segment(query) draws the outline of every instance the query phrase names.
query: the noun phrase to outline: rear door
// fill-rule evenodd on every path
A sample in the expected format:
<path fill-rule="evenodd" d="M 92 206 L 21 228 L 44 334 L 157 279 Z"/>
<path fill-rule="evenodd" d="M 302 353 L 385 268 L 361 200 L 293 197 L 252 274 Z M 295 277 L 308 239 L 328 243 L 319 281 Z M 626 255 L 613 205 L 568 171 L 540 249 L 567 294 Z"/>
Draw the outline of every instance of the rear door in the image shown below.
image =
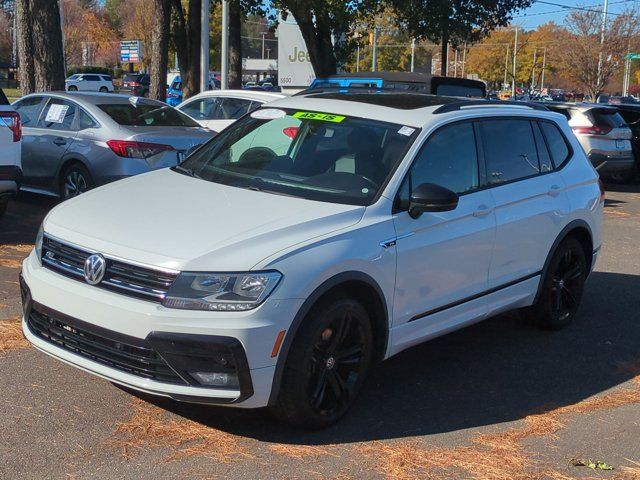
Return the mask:
<path fill-rule="evenodd" d="M 53 182 L 57 173 L 64 154 L 73 143 L 77 128 L 75 120 L 77 109 L 76 104 L 67 100 L 50 97 L 40 113 L 39 118 L 35 126 L 30 129 L 30 140 L 28 149 L 23 156 L 23 172 L 25 176 L 25 183 L 35 186 L 46 187 L 54 187 Z"/>
<path fill-rule="evenodd" d="M 570 208 L 562 177 L 554 168 L 541 130 L 537 121 L 520 117 L 516 118 L 484 119 L 479 122 L 489 189 L 494 200 L 497 226 L 495 246 L 489 272 L 489 289 L 501 289 L 507 286 L 533 279 L 540 274 L 552 244 L 560 230 L 566 223 Z"/>

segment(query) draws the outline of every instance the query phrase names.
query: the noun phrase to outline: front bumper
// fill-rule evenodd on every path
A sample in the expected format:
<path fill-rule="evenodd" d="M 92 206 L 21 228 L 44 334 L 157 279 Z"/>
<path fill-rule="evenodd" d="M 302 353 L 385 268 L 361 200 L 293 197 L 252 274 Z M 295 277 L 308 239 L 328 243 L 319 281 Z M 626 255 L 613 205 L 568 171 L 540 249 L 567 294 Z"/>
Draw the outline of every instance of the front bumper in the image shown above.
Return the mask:
<path fill-rule="evenodd" d="M 229 404 L 250 408 L 267 406 L 270 395 L 277 357 L 270 356 L 278 332 L 289 327 L 281 323 L 292 320 L 299 305 L 297 301 L 267 302 L 251 312 L 201 312 L 167 309 L 157 304 L 92 287 L 81 282 L 64 277 L 41 266 L 33 253 L 23 263 L 22 289 L 24 293 L 25 315 L 23 319 L 23 334 L 36 348 L 64 362 L 118 384 L 143 392 L 170 397 L 177 400 L 200 403 Z M 206 371 L 215 361 L 215 355 L 222 351 L 232 354 L 237 367 L 238 385 L 233 388 L 220 388 L 199 385 L 189 371 Z M 31 315 L 45 316 L 53 335 L 41 332 L 44 319 L 39 318 L 40 328 L 30 319 Z M 92 351 L 97 345 L 79 345 L 74 342 L 98 341 L 99 352 Z M 127 355 L 124 369 L 120 351 Z M 105 360 L 103 355 L 105 348 L 111 356 Z M 132 358 L 132 352 L 145 358 Z M 60 341 L 61 334 L 66 341 Z"/>

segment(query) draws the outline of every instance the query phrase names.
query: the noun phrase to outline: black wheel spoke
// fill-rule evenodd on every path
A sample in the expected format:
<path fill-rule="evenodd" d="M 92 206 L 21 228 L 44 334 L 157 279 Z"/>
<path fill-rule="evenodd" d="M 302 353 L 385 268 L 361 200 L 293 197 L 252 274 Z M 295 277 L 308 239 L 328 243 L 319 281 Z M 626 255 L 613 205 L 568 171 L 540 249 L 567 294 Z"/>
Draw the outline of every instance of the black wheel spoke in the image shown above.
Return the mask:
<path fill-rule="evenodd" d="M 562 295 L 563 295 L 568 307 L 571 308 L 577 303 L 577 300 L 575 296 L 571 290 L 565 286 L 562 289 Z"/>
<path fill-rule="evenodd" d="M 327 349 L 327 353 L 331 354 L 337 350 L 339 346 L 343 343 L 351 327 L 352 320 L 350 312 L 347 311 L 342 319 L 337 322 L 338 324 L 334 331 L 329 345 Z"/>
<path fill-rule="evenodd" d="M 334 368 L 328 372 L 327 381 L 333 392 L 338 403 L 340 403 L 348 398 L 348 390 L 346 385 L 344 381 L 336 370 Z"/>
<path fill-rule="evenodd" d="M 553 290 L 552 297 L 553 295 L 553 308 L 556 313 L 560 313 L 562 309 L 562 298 L 561 291 L 560 287 L 556 286 Z"/>
<path fill-rule="evenodd" d="M 346 364 L 357 364 L 362 357 L 363 353 L 363 347 L 360 345 L 355 345 L 350 347 L 341 349 L 335 353 L 335 358 L 337 363 L 345 365 Z"/>
<path fill-rule="evenodd" d="M 328 371 L 326 369 L 322 368 L 318 375 L 315 387 L 311 395 L 311 403 L 314 408 L 319 408 L 324 400 L 326 390 L 327 382 L 327 376 Z"/>

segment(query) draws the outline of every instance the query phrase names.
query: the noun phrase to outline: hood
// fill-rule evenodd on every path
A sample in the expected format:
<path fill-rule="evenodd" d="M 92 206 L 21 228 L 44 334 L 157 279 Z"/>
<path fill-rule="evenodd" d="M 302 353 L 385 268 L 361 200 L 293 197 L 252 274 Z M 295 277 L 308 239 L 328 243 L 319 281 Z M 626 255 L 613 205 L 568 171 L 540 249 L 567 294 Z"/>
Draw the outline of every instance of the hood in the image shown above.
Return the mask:
<path fill-rule="evenodd" d="M 231 187 L 190 177 L 165 169 L 126 179 L 88 192 L 54 208 L 45 221 L 45 232 L 60 239 L 94 251 L 149 265 L 185 271 L 236 271 L 249 270 L 262 260 L 287 248 L 353 225 L 363 217 L 364 207 L 326 203 Z"/>

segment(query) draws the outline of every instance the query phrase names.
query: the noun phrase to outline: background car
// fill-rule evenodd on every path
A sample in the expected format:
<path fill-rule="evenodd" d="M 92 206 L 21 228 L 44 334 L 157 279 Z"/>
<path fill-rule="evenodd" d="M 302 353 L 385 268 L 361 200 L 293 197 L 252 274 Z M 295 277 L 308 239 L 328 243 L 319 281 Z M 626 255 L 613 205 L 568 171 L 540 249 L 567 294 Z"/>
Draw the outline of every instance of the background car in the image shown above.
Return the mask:
<path fill-rule="evenodd" d="M 177 107 L 181 111 L 189 116 L 205 127 L 217 132 L 223 129 L 247 113 L 270 101 L 285 97 L 285 95 L 277 93 L 249 91 L 245 90 L 215 90 L 203 92 L 189 99 Z"/>
<path fill-rule="evenodd" d="M 182 81 L 180 75 L 174 77 L 174 79 L 169 86 L 167 90 L 167 94 L 166 103 L 172 106 L 176 106 L 180 104 L 183 100 L 182 85 Z M 221 88 L 221 81 L 215 77 L 213 73 L 209 73 L 209 90 L 215 90 Z"/>
<path fill-rule="evenodd" d="M 175 165 L 184 158 L 189 150 L 211 138 L 213 133 L 198 124 L 189 117 L 161 102 L 122 95 L 106 96 L 94 93 L 46 93 L 28 95 L 15 102 L 14 106 L 23 119 L 24 133 L 22 159 L 25 186 L 30 190 L 57 195 L 65 199 L 79 194 L 93 187 L 123 178 L 152 170 Z"/>
<path fill-rule="evenodd" d="M 633 168 L 626 172 L 618 172 L 610 175 L 610 179 L 617 183 L 629 183 L 633 181 L 640 172 L 640 105 L 628 104 L 614 105 L 614 107 L 626 122 L 627 126 L 631 129 L 632 135 L 631 143 L 634 160 L 634 164 Z"/>
<path fill-rule="evenodd" d="M 626 175 L 633 169 L 634 161 L 631 144 L 632 132 L 616 109 L 612 107 L 594 104 L 550 104 L 543 104 L 550 110 L 562 114 L 567 118 L 572 129 L 593 165 L 597 168 L 600 175 L 606 177 Z"/>
<path fill-rule="evenodd" d="M 114 87 L 111 76 L 103 74 L 76 74 L 69 77 L 65 80 L 65 89 L 68 91 L 90 91 L 107 93 L 105 92 L 114 92 Z"/>
<path fill-rule="evenodd" d="M 123 94 L 129 94 L 135 96 L 148 97 L 150 85 L 150 75 L 146 74 L 126 74 L 123 78 L 122 83 L 118 91 Z"/>
<path fill-rule="evenodd" d="M 2 151 L 0 158 L 0 219 L 6 210 L 9 199 L 18 192 L 21 175 L 21 151 L 22 129 L 20 116 L 9 103 L 7 98 L 0 87 L 0 148 Z"/>

